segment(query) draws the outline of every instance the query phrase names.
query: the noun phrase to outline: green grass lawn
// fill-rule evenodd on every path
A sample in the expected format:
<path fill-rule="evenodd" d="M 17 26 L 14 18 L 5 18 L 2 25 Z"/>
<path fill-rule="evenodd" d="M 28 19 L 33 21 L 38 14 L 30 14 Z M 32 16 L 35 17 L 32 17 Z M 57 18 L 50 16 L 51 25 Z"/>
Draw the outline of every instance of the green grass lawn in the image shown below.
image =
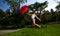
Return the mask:
<path fill-rule="evenodd" d="M 44 27 L 40 29 L 36 28 L 24 28 L 18 31 L 6 34 L 0 35 L 1 36 L 60 36 L 60 24 L 47 24 L 43 25 Z"/>

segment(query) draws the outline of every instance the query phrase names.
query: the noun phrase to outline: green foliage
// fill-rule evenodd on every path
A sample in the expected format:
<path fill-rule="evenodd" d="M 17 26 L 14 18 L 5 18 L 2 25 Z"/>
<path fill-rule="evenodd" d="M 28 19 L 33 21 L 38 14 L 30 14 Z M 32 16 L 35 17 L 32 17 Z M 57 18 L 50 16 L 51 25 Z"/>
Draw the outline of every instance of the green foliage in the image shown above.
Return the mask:
<path fill-rule="evenodd" d="M 56 7 L 57 10 L 60 11 L 60 2 Z"/>
<path fill-rule="evenodd" d="M 33 9 L 41 11 L 45 9 L 48 5 L 47 6 L 48 2 L 46 1 L 42 3 L 37 2 L 33 4 L 29 5 L 30 6 L 30 10 L 34 11 L 32 10 L 35 10 Z"/>
<path fill-rule="evenodd" d="M 3 15 L 1 19 L 0 17 L 0 28 L 3 29 L 13 29 L 18 28 L 22 28 L 28 25 L 31 25 L 31 19 L 32 21 L 31 16 L 25 15 L 27 14 L 21 15 L 19 12 L 13 13 L 10 12 L 10 14 L 8 14 L 2 11 L 0 14 L 2 13 L 4 16 Z M 41 22 L 37 22 L 41 24 L 42 23 L 46 24 L 45 23 L 55 22 L 59 22 L 60 20 L 60 13 L 59 15 L 60 12 L 53 12 L 45 11 L 45 13 L 41 14 L 38 15 L 42 21 Z M 32 13 L 33 13 L 33 12 L 32 11 Z"/>
<path fill-rule="evenodd" d="M 48 23 L 51 19 L 51 15 L 52 17 L 51 13 L 47 12 L 49 13 L 43 13 L 45 14 L 41 15 L 41 18 L 43 23 Z"/>

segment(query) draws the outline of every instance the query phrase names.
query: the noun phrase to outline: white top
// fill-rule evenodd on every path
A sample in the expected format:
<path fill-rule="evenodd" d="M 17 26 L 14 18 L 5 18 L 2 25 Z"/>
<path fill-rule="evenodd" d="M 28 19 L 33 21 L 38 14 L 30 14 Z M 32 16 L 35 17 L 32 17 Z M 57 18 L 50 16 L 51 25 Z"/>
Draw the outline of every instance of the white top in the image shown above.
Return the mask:
<path fill-rule="evenodd" d="M 32 14 L 31 18 L 34 19 L 35 19 L 35 16 L 37 15 L 33 14 Z"/>

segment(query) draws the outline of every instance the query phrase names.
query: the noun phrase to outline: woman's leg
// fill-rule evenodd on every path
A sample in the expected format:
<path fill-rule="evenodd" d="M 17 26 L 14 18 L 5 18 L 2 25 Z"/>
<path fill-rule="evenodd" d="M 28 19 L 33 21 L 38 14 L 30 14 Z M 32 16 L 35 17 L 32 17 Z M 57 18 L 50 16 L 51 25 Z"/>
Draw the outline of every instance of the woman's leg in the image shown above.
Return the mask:
<path fill-rule="evenodd" d="M 41 25 L 35 24 L 38 28 L 41 28 Z"/>
<path fill-rule="evenodd" d="M 40 28 L 41 28 L 41 26 L 35 23 L 35 19 L 33 19 L 33 23 L 32 26 L 36 26 Z"/>
<path fill-rule="evenodd" d="M 32 19 L 32 26 L 35 26 L 35 19 Z"/>

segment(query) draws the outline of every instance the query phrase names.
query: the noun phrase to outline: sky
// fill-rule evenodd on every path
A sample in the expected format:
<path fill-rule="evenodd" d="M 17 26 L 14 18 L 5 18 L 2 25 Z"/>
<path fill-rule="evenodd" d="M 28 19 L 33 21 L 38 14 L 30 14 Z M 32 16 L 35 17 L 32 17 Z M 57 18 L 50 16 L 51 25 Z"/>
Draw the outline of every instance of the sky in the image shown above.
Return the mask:
<path fill-rule="evenodd" d="M 60 1 L 60 0 L 26 0 L 28 1 L 24 3 L 19 6 L 21 7 L 25 5 L 35 4 L 33 3 L 37 2 L 41 2 L 39 3 L 46 1 L 50 2 L 48 4 L 48 7 L 44 10 L 49 10 L 49 12 L 52 7 L 53 10 L 57 10 L 54 8 L 59 4 L 55 1 Z M 7 4 L 8 3 L 4 3 L 0 0 L 0 9 L 3 9 L 5 11 L 10 8 L 9 7 Z"/>
<path fill-rule="evenodd" d="M 3 9 L 5 11 L 10 8 L 9 7 L 7 4 L 8 3 L 4 3 L 0 0 L 0 9 Z"/>

